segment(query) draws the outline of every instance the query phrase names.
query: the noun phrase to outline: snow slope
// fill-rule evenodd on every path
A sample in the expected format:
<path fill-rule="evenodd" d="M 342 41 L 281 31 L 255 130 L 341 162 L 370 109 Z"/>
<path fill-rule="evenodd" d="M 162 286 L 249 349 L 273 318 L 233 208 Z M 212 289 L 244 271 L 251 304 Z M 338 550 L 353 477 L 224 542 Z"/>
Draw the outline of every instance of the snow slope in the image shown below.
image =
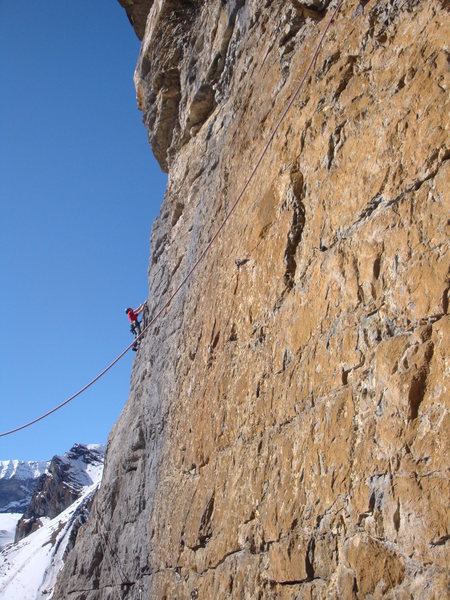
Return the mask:
<path fill-rule="evenodd" d="M 5 546 L 13 542 L 15 535 L 15 529 L 18 521 L 22 515 L 21 513 L 0 513 L 0 550 Z"/>
<path fill-rule="evenodd" d="M 99 482 L 88 487 L 83 495 L 67 509 L 52 520 L 44 518 L 42 527 L 16 544 L 11 544 L 0 551 L 0 600 L 37 600 L 43 598 L 50 599 L 52 590 L 58 573 L 63 564 L 63 557 L 72 528 L 83 512 L 83 508 L 96 490 Z"/>
<path fill-rule="evenodd" d="M 62 566 L 65 552 L 74 527 L 84 522 L 88 515 L 89 502 L 100 484 L 103 470 L 103 463 L 86 464 L 83 459 L 67 454 L 60 459 L 68 462 L 69 485 L 82 486 L 82 495 L 64 511 L 52 519 L 40 517 L 43 526 L 17 543 L 11 543 L 0 549 L 0 600 L 50 600 L 57 575 Z M 10 517 L 9 524 L 5 519 L 5 527 L 0 523 L 0 529 L 11 530 L 12 515 L 8 514 L 0 517 Z M 104 446 L 88 446 L 89 449 L 97 449 L 103 453 Z M 15 522 L 20 515 L 15 515 Z"/>

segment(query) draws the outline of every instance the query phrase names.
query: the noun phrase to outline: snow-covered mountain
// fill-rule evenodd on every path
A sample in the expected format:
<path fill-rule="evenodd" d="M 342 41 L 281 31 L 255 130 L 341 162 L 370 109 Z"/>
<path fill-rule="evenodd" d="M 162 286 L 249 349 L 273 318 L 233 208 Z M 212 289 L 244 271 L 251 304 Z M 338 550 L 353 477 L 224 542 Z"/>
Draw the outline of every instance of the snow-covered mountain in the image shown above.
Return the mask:
<path fill-rule="evenodd" d="M 45 472 L 49 461 L 30 461 L 9 460 L 5 461 L 0 461 L 0 479 L 10 479 L 15 478 L 20 480 L 35 479 Z"/>
<path fill-rule="evenodd" d="M 58 515 L 79 498 L 85 488 L 91 485 L 93 481 L 98 480 L 98 474 L 103 471 L 104 446 L 75 444 L 64 456 L 55 456 L 51 461 L 46 472 L 39 478 L 32 498 L 18 525 L 15 540 L 19 541 L 40 527 L 41 517 L 47 517 L 51 519 Z"/>
<path fill-rule="evenodd" d="M 74 543 L 78 530 L 88 517 L 92 499 L 101 481 L 105 447 L 100 445 L 86 445 L 77 444 L 63 456 L 55 456 L 49 464 L 46 470 L 39 478 L 33 496 L 25 513 L 19 521 L 16 536 L 20 541 L 9 543 L 0 550 L 0 599 L 23 600 L 50 599 L 55 581 L 67 553 Z M 11 541 L 14 518 L 22 515 L 0 514 L 0 537 L 0 546 L 4 543 Z"/>
<path fill-rule="evenodd" d="M 50 461 L 29 461 L 9 460 L 7 461 L 0 461 L 0 513 L 16 513 L 23 512 L 29 504 L 35 487 L 40 476 L 45 473 Z"/>

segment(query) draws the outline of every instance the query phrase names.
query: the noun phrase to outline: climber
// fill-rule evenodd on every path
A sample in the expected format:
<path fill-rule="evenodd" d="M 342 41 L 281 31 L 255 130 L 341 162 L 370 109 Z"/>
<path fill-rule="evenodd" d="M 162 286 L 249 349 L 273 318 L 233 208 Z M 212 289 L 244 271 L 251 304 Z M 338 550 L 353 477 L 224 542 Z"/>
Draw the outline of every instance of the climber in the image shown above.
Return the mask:
<path fill-rule="evenodd" d="M 131 308 L 126 308 L 126 313 L 131 324 L 130 330 L 134 335 L 136 339 L 141 333 L 140 323 L 138 320 L 138 316 L 144 309 L 146 303 L 142 303 L 138 308 L 134 310 Z M 136 342 L 132 347 L 133 351 L 137 351 L 140 342 Z"/>

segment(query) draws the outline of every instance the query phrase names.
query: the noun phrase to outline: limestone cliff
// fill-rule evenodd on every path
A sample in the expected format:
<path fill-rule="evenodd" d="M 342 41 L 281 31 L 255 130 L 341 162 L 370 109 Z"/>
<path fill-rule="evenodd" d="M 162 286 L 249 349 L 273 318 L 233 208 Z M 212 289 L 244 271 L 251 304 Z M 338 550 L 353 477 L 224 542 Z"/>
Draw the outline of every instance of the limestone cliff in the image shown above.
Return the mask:
<path fill-rule="evenodd" d="M 439 598 L 447 593 L 448 542 L 449 344 L 449 230 L 448 161 L 449 3 L 445 0 L 345 0 L 303 90 L 282 125 L 245 197 L 203 262 L 144 341 L 133 366 L 129 399 L 109 438 L 103 483 L 87 525 L 80 532 L 53 597 L 59 600 L 268 598 Z M 135 75 L 137 96 L 155 156 L 170 175 L 161 213 L 153 226 L 149 272 L 149 313 L 154 314 L 194 264 L 238 194 L 308 62 L 335 4 L 325 0 L 211 0 L 207 1 L 154 0 L 145 19 L 126 1 L 128 14 L 144 37 Z"/>

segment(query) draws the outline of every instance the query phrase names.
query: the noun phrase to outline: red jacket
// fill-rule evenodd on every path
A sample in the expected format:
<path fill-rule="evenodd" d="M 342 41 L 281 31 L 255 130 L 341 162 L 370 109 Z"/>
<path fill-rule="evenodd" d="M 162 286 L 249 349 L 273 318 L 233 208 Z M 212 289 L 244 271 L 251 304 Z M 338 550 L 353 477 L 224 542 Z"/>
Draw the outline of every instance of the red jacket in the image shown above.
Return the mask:
<path fill-rule="evenodd" d="M 138 320 L 138 316 L 136 314 L 133 310 L 131 310 L 128 312 L 128 316 L 130 323 L 132 323 Z"/>

